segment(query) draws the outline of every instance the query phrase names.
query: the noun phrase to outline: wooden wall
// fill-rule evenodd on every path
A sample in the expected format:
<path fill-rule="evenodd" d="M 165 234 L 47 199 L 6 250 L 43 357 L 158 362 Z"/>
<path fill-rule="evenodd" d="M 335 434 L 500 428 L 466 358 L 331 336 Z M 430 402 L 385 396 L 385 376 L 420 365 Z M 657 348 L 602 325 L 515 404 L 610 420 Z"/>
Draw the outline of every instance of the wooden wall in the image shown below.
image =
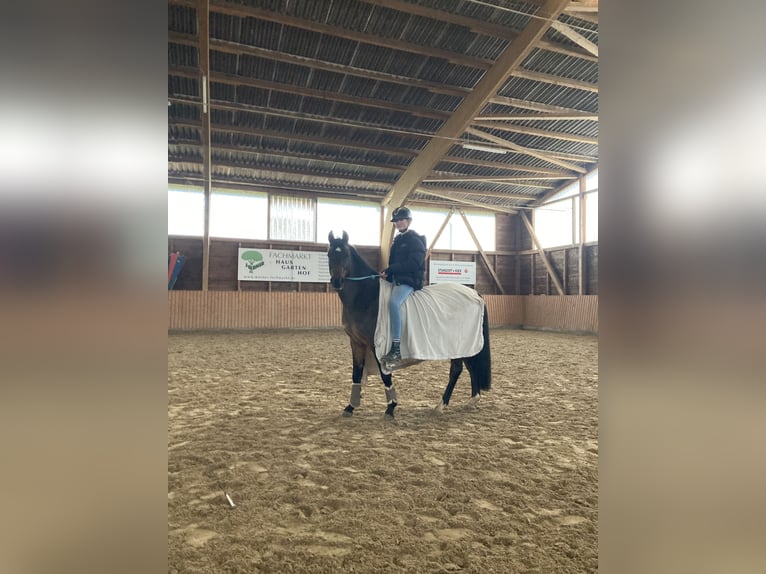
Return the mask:
<path fill-rule="evenodd" d="M 170 291 L 169 296 L 168 330 L 230 330 L 340 328 L 342 308 L 337 294 L 316 292 L 210 291 Z M 571 332 L 598 333 L 598 296 L 550 296 L 484 295 L 491 327 L 502 327 L 544 329 Z"/>
<path fill-rule="evenodd" d="M 550 263 L 555 270 L 566 295 L 598 295 L 598 243 L 583 245 L 583 268 L 584 266 L 582 293 L 579 284 L 579 246 L 553 248 L 545 250 Z M 540 255 L 536 250 L 525 250 L 518 253 L 520 272 L 519 281 L 514 290 L 515 294 L 528 295 L 558 295 L 555 286 L 551 280 Z"/>
<path fill-rule="evenodd" d="M 532 246 L 532 241 L 518 216 L 496 215 L 496 251 L 486 254 L 499 280 L 502 291 L 493 278 L 483 259 L 477 251 L 433 251 L 431 257 L 435 260 L 476 262 L 477 276 L 476 290 L 483 295 L 558 295 L 539 253 Z M 324 252 L 327 245 L 295 242 L 242 241 L 223 239 L 212 239 L 210 252 L 209 291 L 317 292 L 330 293 L 329 284 L 286 282 L 238 282 L 237 277 L 237 251 L 239 247 L 317 251 Z M 547 255 L 567 295 L 598 295 L 598 243 L 582 246 L 583 271 L 582 292 L 580 288 L 580 246 L 571 246 L 545 250 Z M 168 237 L 168 252 L 179 252 L 187 258 L 175 286 L 175 291 L 202 290 L 202 238 Z M 372 267 L 379 268 L 379 253 L 376 247 L 359 247 L 358 251 Z"/>

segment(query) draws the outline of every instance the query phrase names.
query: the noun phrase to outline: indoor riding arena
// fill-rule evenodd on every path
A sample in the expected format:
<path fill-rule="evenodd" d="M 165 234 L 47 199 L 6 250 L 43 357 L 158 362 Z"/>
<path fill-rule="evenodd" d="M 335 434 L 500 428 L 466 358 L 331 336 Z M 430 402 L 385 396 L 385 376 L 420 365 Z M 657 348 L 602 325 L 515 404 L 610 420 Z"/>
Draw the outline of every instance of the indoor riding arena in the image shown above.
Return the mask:
<path fill-rule="evenodd" d="M 385 398 L 381 381 L 370 381 L 363 390 L 362 407 L 350 418 L 340 416 L 350 389 L 350 355 L 347 336 L 339 329 L 325 330 L 175 333 L 169 339 L 169 448 L 168 463 L 169 559 L 172 572 L 526 572 L 588 572 L 596 570 L 598 508 L 597 341 L 591 336 L 499 328 L 491 330 L 494 386 L 474 409 L 467 407 L 470 385 L 461 379 L 449 407 L 441 416 L 433 414 L 447 380 L 448 362 L 422 363 L 402 371 L 395 378 L 400 403 L 394 422 L 384 420 Z"/>
<path fill-rule="evenodd" d="M 574 573 L 598 572 L 598 2 L 582 0 L 396 1 L 319 0 L 315 2 L 169 0 L 168 197 L 168 568 L 171 573 Z M 491 389 L 472 392 L 469 355 L 446 356 L 394 370 L 388 391 L 372 354 L 367 355 L 360 401 L 349 333 L 362 329 L 353 319 L 363 297 L 388 285 L 377 273 L 395 268 L 391 245 L 405 235 L 391 215 L 405 205 L 412 230 L 426 238 L 422 294 L 417 288 L 404 305 L 404 343 L 417 322 L 428 341 L 478 337 L 490 359 Z M 488 316 L 489 334 L 447 314 L 417 315 L 409 305 L 446 284 L 471 292 Z M 373 272 L 363 276 L 330 264 L 329 245 L 340 237 Z M 452 360 L 465 366 L 447 406 L 442 404 Z"/>

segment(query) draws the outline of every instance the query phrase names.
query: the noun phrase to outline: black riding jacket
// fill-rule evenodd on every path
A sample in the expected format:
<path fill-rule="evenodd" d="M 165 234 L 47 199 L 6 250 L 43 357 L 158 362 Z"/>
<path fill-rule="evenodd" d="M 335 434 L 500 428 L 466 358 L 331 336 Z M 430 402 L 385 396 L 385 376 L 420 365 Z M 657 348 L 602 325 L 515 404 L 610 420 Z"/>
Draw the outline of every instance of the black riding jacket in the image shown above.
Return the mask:
<path fill-rule="evenodd" d="M 409 229 L 403 233 L 398 234 L 393 241 L 390 252 L 389 265 L 385 270 L 387 280 L 391 282 L 409 285 L 418 290 L 422 288 L 425 270 L 426 238 Z"/>

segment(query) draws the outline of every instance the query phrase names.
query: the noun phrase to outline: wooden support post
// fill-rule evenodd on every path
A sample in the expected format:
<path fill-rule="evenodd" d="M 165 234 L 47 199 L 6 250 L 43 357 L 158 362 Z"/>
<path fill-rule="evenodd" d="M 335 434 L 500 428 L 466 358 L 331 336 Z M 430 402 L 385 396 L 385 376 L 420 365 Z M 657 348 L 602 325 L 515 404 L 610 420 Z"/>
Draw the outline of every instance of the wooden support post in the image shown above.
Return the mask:
<path fill-rule="evenodd" d="M 487 256 L 483 250 L 478 239 L 475 235 L 469 222 L 468 221 L 466 216 L 462 209 L 459 212 L 471 237 L 475 244 L 487 268 L 494 280 L 497 287 L 501 294 L 505 294 L 505 292 L 500 281 Z"/>
<path fill-rule="evenodd" d="M 427 250 L 426 255 L 426 259 L 430 258 L 432 250 L 434 249 L 435 245 L 446 227 L 450 219 L 454 212 L 454 208 L 450 208 L 449 212 L 441 226 L 436 234 Z"/>
<path fill-rule="evenodd" d="M 585 192 L 586 185 L 585 176 L 579 176 L 580 219 L 580 233 L 578 245 L 578 294 L 583 295 L 586 291 L 584 255 L 585 229 L 586 224 L 585 209 L 586 205 Z"/>
<path fill-rule="evenodd" d="M 515 259 L 515 294 L 520 295 L 521 293 L 521 257 L 519 253 L 521 249 L 521 228 L 517 223 L 514 225 L 515 243 L 514 245 L 516 250 Z"/>
<path fill-rule="evenodd" d="M 556 288 L 557 293 L 563 296 L 564 292 L 558 277 L 555 272 L 544 250 L 540 244 L 537 238 L 533 228 L 525 212 L 521 212 L 520 215 L 537 249 L 542 261 Z"/>
<path fill-rule="evenodd" d="M 302 288 L 302 282 L 298 281 L 297 282 L 297 292 L 301 292 Z M 314 213 L 315 215 L 314 228 L 316 231 L 316 211 L 315 209 Z M 299 245 L 297 247 L 297 251 L 302 251 L 302 247 L 303 246 Z"/>
<path fill-rule="evenodd" d="M 202 115 L 201 148 L 203 163 L 203 173 L 204 219 L 202 266 L 202 290 L 207 292 L 209 283 L 210 235 L 209 231 L 210 219 L 211 169 L 210 111 L 209 96 L 210 92 L 209 51 L 209 0 L 198 0 L 197 6 L 200 80 L 202 100 Z"/>

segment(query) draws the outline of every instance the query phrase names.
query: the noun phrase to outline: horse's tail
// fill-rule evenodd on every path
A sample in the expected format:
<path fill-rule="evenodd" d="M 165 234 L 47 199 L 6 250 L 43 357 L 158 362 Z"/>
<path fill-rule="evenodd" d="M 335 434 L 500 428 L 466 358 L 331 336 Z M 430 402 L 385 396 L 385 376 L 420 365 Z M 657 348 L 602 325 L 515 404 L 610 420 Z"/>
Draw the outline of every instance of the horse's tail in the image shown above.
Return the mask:
<path fill-rule="evenodd" d="M 476 355 L 467 360 L 471 362 L 472 379 L 478 382 L 480 391 L 489 391 L 491 387 L 492 374 L 491 369 L 491 359 L 488 315 L 486 303 L 484 307 L 482 329 L 484 344 L 480 352 Z"/>

